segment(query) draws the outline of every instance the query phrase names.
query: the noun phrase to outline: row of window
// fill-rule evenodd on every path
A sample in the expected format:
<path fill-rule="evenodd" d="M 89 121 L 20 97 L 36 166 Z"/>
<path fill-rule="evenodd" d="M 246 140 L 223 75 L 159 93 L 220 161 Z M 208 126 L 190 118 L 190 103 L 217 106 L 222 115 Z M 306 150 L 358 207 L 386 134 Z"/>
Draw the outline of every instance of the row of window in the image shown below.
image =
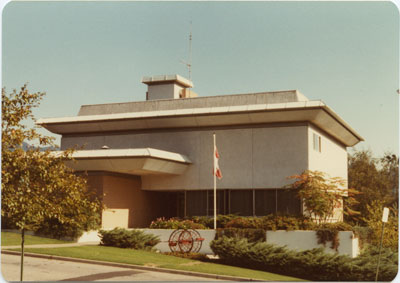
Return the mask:
<path fill-rule="evenodd" d="M 301 202 L 297 195 L 297 191 L 293 190 L 274 189 L 260 190 L 248 189 L 250 190 L 217 190 L 217 214 L 236 214 L 244 216 L 261 216 L 271 214 L 301 215 Z M 202 191 L 187 191 L 178 193 L 178 216 L 212 216 L 214 213 L 214 194 L 212 190 L 206 190 Z"/>

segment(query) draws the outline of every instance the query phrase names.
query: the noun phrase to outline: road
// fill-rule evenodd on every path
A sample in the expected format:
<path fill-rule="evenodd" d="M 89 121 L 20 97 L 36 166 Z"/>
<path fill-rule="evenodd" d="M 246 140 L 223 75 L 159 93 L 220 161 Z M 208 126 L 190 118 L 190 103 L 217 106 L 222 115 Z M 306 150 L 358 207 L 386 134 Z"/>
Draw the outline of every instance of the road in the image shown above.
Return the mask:
<path fill-rule="evenodd" d="M 81 263 L 49 259 L 35 258 L 26 256 L 24 259 L 24 281 L 113 281 L 216 281 L 218 280 L 192 276 L 150 271 L 93 264 Z M 19 281 L 20 267 L 20 256 L 15 255 L 1 254 L 1 270 L 3 278 L 7 281 Z"/>

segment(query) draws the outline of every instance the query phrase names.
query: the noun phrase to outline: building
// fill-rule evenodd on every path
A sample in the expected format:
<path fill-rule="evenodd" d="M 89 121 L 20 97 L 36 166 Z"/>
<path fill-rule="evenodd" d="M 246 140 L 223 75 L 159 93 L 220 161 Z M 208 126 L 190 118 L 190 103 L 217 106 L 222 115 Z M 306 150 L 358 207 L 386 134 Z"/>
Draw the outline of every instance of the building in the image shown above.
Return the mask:
<path fill-rule="evenodd" d="M 324 171 L 333 177 L 347 178 L 347 149 L 364 139 L 330 108 L 321 101 L 311 101 L 296 90 L 204 97 L 198 97 L 189 89 L 193 86 L 190 81 L 177 75 L 167 76 L 145 77 L 142 82 L 148 85 L 145 101 L 81 106 L 78 116 L 40 119 L 37 123 L 52 132 L 61 135 L 61 149 L 84 145 L 84 150 L 77 151 L 74 156 L 78 162 L 69 164 L 77 171 L 88 171 L 88 183 L 103 196 L 103 201 L 107 208 L 102 215 L 102 228 L 123 227 L 144 227 L 158 217 L 202 215 L 213 215 L 213 133 L 216 133 L 218 149 L 221 157 L 219 164 L 224 176 L 218 183 L 217 209 L 219 214 L 237 213 L 243 215 L 264 215 L 272 213 L 302 214 L 301 201 L 295 197 L 295 192 L 281 189 L 290 182 L 287 177 L 308 170 Z M 337 219 L 342 218 L 339 212 Z"/>

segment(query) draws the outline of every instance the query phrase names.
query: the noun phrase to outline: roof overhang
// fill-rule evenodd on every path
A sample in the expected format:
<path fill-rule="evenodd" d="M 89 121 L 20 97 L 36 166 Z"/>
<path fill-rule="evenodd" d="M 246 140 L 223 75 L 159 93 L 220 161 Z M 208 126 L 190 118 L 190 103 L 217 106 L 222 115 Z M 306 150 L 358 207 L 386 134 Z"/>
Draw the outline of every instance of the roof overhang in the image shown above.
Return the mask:
<path fill-rule="evenodd" d="M 185 156 L 181 154 L 160 150 L 149 148 L 140 148 L 138 149 L 112 149 L 90 150 L 82 150 L 76 151 L 72 154 L 73 160 L 66 161 L 66 165 L 76 171 L 103 171 L 112 172 L 135 175 L 168 174 L 181 175 L 192 162 Z M 54 152 L 54 154 L 62 154 L 62 152 Z"/>
<path fill-rule="evenodd" d="M 221 107 L 213 107 L 167 110 L 111 114 L 39 119 L 36 123 L 57 134 L 75 134 L 95 132 L 111 132 L 129 130 L 135 130 L 167 128 L 203 127 L 210 126 L 220 126 L 290 122 L 309 122 L 317 126 L 335 138 L 346 146 L 353 146 L 364 139 L 330 108 L 321 101 L 304 101 L 300 102 L 294 102 L 267 104 L 259 104 Z"/>

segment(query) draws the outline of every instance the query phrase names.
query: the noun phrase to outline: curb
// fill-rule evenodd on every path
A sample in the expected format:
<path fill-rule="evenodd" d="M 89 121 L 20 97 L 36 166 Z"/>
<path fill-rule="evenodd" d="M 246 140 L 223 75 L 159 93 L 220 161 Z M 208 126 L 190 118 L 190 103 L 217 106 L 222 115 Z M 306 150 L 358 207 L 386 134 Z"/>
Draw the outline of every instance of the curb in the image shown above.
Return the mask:
<path fill-rule="evenodd" d="M 172 269 L 152 267 L 130 264 L 118 263 L 93 260 L 67 257 L 48 255 L 32 253 L 24 252 L 24 256 L 39 258 L 58 260 L 74 262 L 93 264 L 108 266 L 125 268 L 142 270 L 151 271 L 161 272 L 174 274 L 187 275 L 199 277 L 215 279 L 231 281 L 250 282 L 264 282 L 266 281 L 255 279 L 224 275 L 210 274 L 191 271 L 178 270 Z M 16 255 L 20 255 L 21 253 L 16 251 L 2 250 L 1 249 L 1 253 L 5 254 Z"/>

